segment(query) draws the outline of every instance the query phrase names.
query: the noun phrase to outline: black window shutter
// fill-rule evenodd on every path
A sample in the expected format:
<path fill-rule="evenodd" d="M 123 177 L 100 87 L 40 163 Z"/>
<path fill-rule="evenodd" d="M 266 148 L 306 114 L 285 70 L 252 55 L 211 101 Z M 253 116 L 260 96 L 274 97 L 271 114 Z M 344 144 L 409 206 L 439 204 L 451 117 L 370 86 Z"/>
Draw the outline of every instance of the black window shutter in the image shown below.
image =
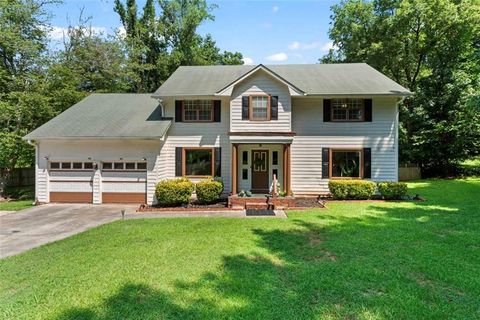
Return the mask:
<path fill-rule="evenodd" d="M 221 100 L 214 100 L 213 107 L 214 105 L 214 122 L 221 122 Z"/>
<path fill-rule="evenodd" d="M 271 115 L 271 120 L 278 120 L 278 96 L 272 96 L 270 97 Z"/>
<path fill-rule="evenodd" d="M 217 177 L 221 177 L 221 149 L 220 147 L 216 147 L 214 150 L 214 157 L 215 165 L 214 163 L 215 171 L 215 176 Z"/>
<path fill-rule="evenodd" d="M 363 178 L 371 179 L 371 148 L 364 148 L 363 151 L 363 163 L 364 167 L 363 170 L 364 174 Z"/>
<path fill-rule="evenodd" d="M 372 122 L 372 99 L 364 99 L 365 114 L 364 121 L 368 122 Z"/>
<path fill-rule="evenodd" d="M 183 111 L 183 104 L 181 100 L 175 100 L 175 122 L 181 122 L 183 121 L 182 117 Z"/>
<path fill-rule="evenodd" d="M 323 99 L 323 121 L 326 122 L 330 122 L 331 120 L 331 100 L 329 99 Z"/>
<path fill-rule="evenodd" d="M 176 147 L 175 150 L 175 176 L 179 177 L 183 175 L 182 168 L 182 158 L 183 152 L 182 147 Z"/>
<path fill-rule="evenodd" d="M 329 177 L 329 163 L 330 149 L 328 148 L 322 148 L 322 178 L 324 179 L 328 179 Z"/>
<path fill-rule="evenodd" d="M 247 96 L 242 96 L 242 120 L 249 120 L 249 97 Z"/>

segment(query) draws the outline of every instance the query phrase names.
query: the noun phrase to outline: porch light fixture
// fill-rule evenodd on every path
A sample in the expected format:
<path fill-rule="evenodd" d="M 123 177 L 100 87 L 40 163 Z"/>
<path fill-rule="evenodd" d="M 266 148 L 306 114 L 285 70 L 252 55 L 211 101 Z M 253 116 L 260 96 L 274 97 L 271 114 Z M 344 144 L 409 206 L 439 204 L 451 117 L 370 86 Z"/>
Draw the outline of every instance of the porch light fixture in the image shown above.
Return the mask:
<path fill-rule="evenodd" d="M 142 160 L 145 161 L 147 160 L 146 157 L 143 157 Z"/>
<path fill-rule="evenodd" d="M 44 159 L 48 161 L 49 160 L 49 156 L 44 156 Z"/>

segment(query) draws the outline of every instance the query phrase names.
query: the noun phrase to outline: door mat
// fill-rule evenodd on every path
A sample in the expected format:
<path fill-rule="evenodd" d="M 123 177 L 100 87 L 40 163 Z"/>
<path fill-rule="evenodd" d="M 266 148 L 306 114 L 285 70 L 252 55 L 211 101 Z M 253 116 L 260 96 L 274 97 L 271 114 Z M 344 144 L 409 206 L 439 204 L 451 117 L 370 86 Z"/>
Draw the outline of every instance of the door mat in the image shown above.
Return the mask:
<path fill-rule="evenodd" d="M 247 209 L 246 212 L 246 216 L 275 216 L 275 212 L 272 210 L 265 210 L 259 209 L 261 210 L 255 209 Z"/>

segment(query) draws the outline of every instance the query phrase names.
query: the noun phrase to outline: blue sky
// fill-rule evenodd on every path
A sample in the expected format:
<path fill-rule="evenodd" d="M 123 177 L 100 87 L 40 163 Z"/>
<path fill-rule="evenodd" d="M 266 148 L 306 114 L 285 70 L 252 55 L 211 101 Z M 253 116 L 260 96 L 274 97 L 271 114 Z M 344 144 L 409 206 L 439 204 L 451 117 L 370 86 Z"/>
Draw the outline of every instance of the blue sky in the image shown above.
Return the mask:
<path fill-rule="evenodd" d="M 328 37 L 328 33 L 330 18 L 330 7 L 338 1 L 328 0 L 306 1 L 238 1 L 217 0 L 209 2 L 219 5 L 212 13 L 215 17 L 215 21 L 207 21 L 200 26 L 198 32 L 203 35 L 210 33 L 222 50 L 239 51 L 244 55 L 246 63 L 256 64 L 261 63 L 269 64 L 288 63 L 316 63 L 319 58 L 328 51 L 332 44 Z M 52 15 L 52 41 L 57 42 L 62 39 L 62 30 L 69 25 L 69 20 L 73 25 L 78 20 L 80 9 L 84 9 L 84 16 L 91 17 L 91 24 L 94 29 L 106 33 L 113 33 L 121 26 L 118 16 L 113 10 L 113 0 L 65 0 L 63 4 L 52 6 L 48 8 Z M 144 0 L 138 0 L 139 7 L 143 6 Z"/>

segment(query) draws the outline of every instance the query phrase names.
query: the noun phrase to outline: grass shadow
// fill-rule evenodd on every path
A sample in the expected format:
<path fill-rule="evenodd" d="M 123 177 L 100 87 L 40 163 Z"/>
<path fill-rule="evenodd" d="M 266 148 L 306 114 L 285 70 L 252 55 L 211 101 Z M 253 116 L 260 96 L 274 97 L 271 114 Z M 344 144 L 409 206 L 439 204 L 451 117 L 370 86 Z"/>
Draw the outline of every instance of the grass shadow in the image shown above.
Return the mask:
<path fill-rule="evenodd" d="M 464 319 L 480 317 L 480 280 L 478 276 L 480 261 L 480 214 L 476 197 L 479 188 L 466 188 L 470 183 L 460 181 L 448 193 L 453 197 L 445 197 L 442 188 L 421 188 L 429 202 L 407 203 L 334 204 L 331 209 L 292 213 L 292 217 L 273 226 L 259 222 L 257 226 L 249 219 L 251 227 L 242 229 L 253 239 L 252 249 L 242 254 L 224 254 L 218 267 L 208 269 L 193 280 L 183 280 L 180 274 L 167 284 L 162 278 L 120 282 L 115 292 L 96 305 L 68 308 L 57 318 L 61 320 L 78 319 L 304 319 L 320 318 L 364 319 L 417 318 L 431 319 L 456 317 Z M 342 210 L 353 210 L 352 214 L 343 214 Z"/>

